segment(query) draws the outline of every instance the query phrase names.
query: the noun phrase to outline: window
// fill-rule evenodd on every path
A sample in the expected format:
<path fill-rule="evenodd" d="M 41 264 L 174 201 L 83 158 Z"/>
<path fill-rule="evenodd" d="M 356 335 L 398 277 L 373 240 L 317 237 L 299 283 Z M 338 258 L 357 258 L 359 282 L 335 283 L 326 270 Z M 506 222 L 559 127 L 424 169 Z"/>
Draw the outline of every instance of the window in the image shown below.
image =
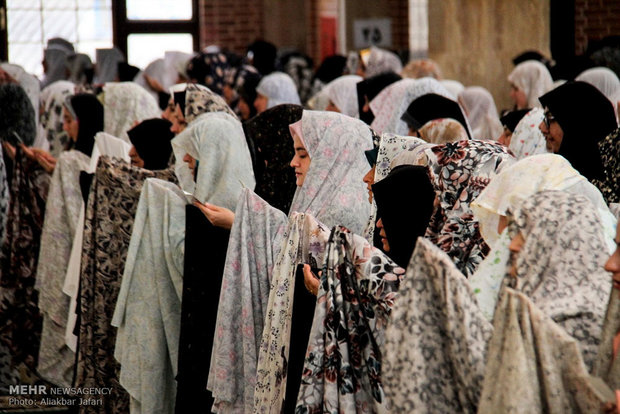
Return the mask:
<path fill-rule="evenodd" d="M 94 61 L 96 48 L 108 48 L 112 46 L 112 25 L 111 0 L 6 0 L 6 9 L 8 52 L 7 58 L 9 62 L 19 64 L 27 71 L 39 77 L 43 75 L 42 61 L 44 49 L 48 39 L 55 37 L 62 37 L 73 43 L 76 52 L 87 53 Z"/>
<path fill-rule="evenodd" d="M 126 54 L 129 64 L 142 68 L 155 59 L 163 57 L 166 51 L 172 50 L 190 53 L 199 48 L 198 9 L 198 0 L 121 0 L 113 2 L 113 10 L 115 21 L 114 43 Z"/>

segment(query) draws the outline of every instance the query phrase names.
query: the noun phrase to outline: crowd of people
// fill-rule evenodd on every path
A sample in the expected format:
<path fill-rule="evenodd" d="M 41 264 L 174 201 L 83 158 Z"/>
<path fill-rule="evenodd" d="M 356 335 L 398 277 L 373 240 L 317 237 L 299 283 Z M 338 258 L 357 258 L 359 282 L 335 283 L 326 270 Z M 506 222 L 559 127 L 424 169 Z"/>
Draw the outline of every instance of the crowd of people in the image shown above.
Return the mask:
<path fill-rule="evenodd" d="M 396 53 L 375 47 L 325 58 L 317 68 L 303 53 L 279 53 L 275 45 L 257 39 L 244 57 L 213 45 L 194 55 L 171 51 L 142 70 L 129 65 L 118 48 L 99 50 L 95 64 L 62 38 L 48 40 L 42 81 L 12 63 L 0 64 L 0 242 L 0 408 L 13 408 L 34 397 L 16 386 L 65 387 L 83 401 L 74 408 L 81 413 L 384 413 L 617 412 L 620 408 L 620 358 L 615 358 L 620 340 L 620 131 L 618 127 L 620 82 L 614 70 L 593 65 L 571 79 L 554 79 L 543 56 L 531 52 L 516 60 L 504 87 L 514 107 L 499 111 L 491 93 L 483 87 L 443 78 L 439 66 L 428 58 L 403 62 Z M 85 400 L 78 390 L 104 390 Z M 49 407 L 50 402 L 35 400 L 33 407 Z"/>

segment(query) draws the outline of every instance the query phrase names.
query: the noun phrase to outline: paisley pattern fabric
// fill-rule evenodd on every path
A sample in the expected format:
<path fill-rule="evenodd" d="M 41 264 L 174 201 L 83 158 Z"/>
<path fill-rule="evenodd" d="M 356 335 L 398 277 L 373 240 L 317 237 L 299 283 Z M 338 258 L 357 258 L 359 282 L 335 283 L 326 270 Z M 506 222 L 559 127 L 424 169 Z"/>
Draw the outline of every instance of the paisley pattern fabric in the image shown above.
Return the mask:
<path fill-rule="evenodd" d="M 43 377 L 56 384 L 63 386 L 70 386 L 73 379 L 75 355 L 65 344 L 65 333 L 69 308 L 69 297 L 63 293 L 63 287 L 79 216 L 83 205 L 80 184 L 80 172 L 88 167 L 90 159 L 80 151 L 65 151 L 59 157 L 51 180 L 45 212 L 45 219 L 41 236 L 41 245 L 37 270 L 37 280 L 35 287 L 39 293 L 39 306 L 43 319 L 43 325 L 38 370 Z"/>
<path fill-rule="evenodd" d="M 604 403 L 614 399 L 614 393 L 599 380 L 590 376 L 582 358 L 578 341 L 536 306 L 530 298 L 523 294 L 507 288 L 499 302 L 495 320 L 493 336 L 489 344 L 487 364 L 478 413 L 482 414 L 501 413 L 577 413 L 599 413 Z"/>
<path fill-rule="evenodd" d="M 540 123 L 544 120 L 544 111 L 539 108 L 534 108 L 525 115 L 518 123 L 512 135 L 509 147 L 517 159 L 522 159 L 526 157 L 538 154 L 544 154 L 548 152 L 546 148 L 546 140 L 539 128 Z"/>
<path fill-rule="evenodd" d="M 355 75 L 345 75 L 335 79 L 325 86 L 327 95 L 331 102 L 339 109 L 340 113 L 351 117 L 358 118 L 359 116 L 357 92 L 357 83 L 363 80 L 362 77 Z"/>
<path fill-rule="evenodd" d="M 325 248 L 326 262 L 321 279 L 311 334 L 307 349 L 301 386 L 295 413 L 340 413 L 344 412 L 373 413 L 385 410 L 386 400 L 382 382 L 382 350 L 385 338 L 385 330 L 391 310 L 397 298 L 399 286 L 405 272 L 380 250 L 373 247 L 361 237 L 350 233 L 345 229 L 336 227 L 332 231 L 329 242 Z"/>
<path fill-rule="evenodd" d="M 357 234 L 361 235 L 370 213 L 370 207 L 367 201 L 367 191 L 362 179 L 369 167 L 363 151 L 372 148 L 372 134 L 370 128 L 363 122 L 338 113 L 315 111 L 304 111 L 301 120 L 302 139 L 311 161 L 302 187 L 298 187 L 291 205 L 290 212 L 304 212 L 312 215 L 320 222 L 328 226 L 342 225 Z"/>
<path fill-rule="evenodd" d="M 223 275 L 211 363 L 207 388 L 212 391 L 215 400 L 213 411 L 220 413 L 252 412 L 254 404 L 254 388 L 256 384 L 256 368 L 260 343 L 267 314 L 267 308 L 274 265 L 279 256 L 281 245 L 273 242 L 282 239 L 287 227 L 287 219 L 285 214 L 267 203 L 250 190 L 244 188 L 235 211 L 235 218 L 230 235 L 225 270 Z"/>
<path fill-rule="evenodd" d="M 230 114 L 233 118 L 237 119 L 237 116 L 221 96 L 220 96 L 205 86 L 198 84 L 188 84 L 185 90 L 185 109 L 184 114 L 186 122 L 190 123 L 200 115 L 204 113 L 213 112 L 224 112 Z"/>
<path fill-rule="evenodd" d="M 602 267 L 608 255 L 601 223 L 595 207 L 587 198 L 558 191 L 544 191 L 538 193 L 523 203 L 509 218 L 509 230 L 512 238 L 520 232 L 525 240 L 518 256 L 511 261 L 516 271 L 516 277 L 505 278 L 506 285 L 528 296 L 541 311 L 552 319 L 578 341 L 587 367 L 591 370 L 600 341 L 602 325 L 611 288 L 611 277 Z"/>
<path fill-rule="evenodd" d="M 176 178 L 172 171 L 166 170 L 154 172 L 134 167 L 118 159 L 103 156 L 99 158 L 96 172 L 91 185 L 90 196 L 87 204 L 82 252 L 79 301 L 78 308 L 80 313 L 79 342 L 75 387 L 112 387 L 111 394 L 102 399 L 102 406 L 81 406 L 82 412 L 117 413 L 126 413 L 129 407 L 129 397 L 119 382 L 120 363 L 113 357 L 117 332 L 110 324 L 119 293 L 140 193 L 145 180 L 150 177 L 156 177 L 174 182 Z"/>
<path fill-rule="evenodd" d="M 211 203 L 231 209 L 235 207 L 239 194 L 243 188 L 254 188 L 255 182 L 249 150 L 240 122 L 230 114 L 221 112 L 211 112 L 203 114 L 190 126 L 177 136 L 171 142 L 177 162 L 175 168 L 178 177 L 184 190 L 193 194 L 199 201 Z M 182 161 L 186 153 L 197 160 L 196 183 L 187 164 Z"/>
<path fill-rule="evenodd" d="M 145 89 L 133 82 L 122 82 L 120 83 L 108 83 L 103 87 L 104 95 L 104 132 L 130 143 L 127 131 L 133 127 L 134 123 L 153 118 L 160 117 L 161 113 L 158 103 Z"/>
<path fill-rule="evenodd" d="M 329 235 L 329 230 L 310 215 L 301 213 L 293 213 L 289 218 L 288 226 L 280 252 L 274 265 L 270 283 L 269 298 L 267 306 L 267 312 L 260 345 L 256 373 L 256 385 L 254 395 L 254 412 L 265 413 L 280 413 L 285 393 L 287 369 L 287 362 L 289 355 L 293 295 L 295 288 L 295 276 L 297 264 L 304 263 L 311 263 L 315 267 L 321 267 L 325 257 L 325 248 Z"/>
<path fill-rule="evenodd" d="M 440 95 L 453 100 L 456 99 L 445 88 L 440 82 L 432 78 L 424 78 L 420 79 L 403 79 L 388 86 L 379 93 L 369 104 L 372 111 L 375 116 L 371 126 L 376 132 L 381 133 L 389 132 L 401 135 L 407 135 L 408 129 L 406 122 L 401 119 L 407 108 L 414 100 L 426 94 L 433 93 Z"/>
<path fill-rule="evenodd" d="M 492 327 L 479 310 L 472 292 L 466 280 L 445 253 L 423 238 L 419 238 L 406 274 L 403 279 L 386 333 L 382 375 L 386 394 L 393 412 L 475 413 L 479 401 L 484 372 L 487 344 L 492 334 Z"/>
<path fill-rule="evenodd" d="M 600 142 L 598 144 L 604 171 L 605 178 L 600 182 L 596 183 L 608 204 L 615 203 L 620 203 L 620 128 L 614 131 Z"/>
<path fill-rule="evenodd" d="M 43 134 L 45 139 L 49 144 L 49 151 L 56 159 L 66 147 L 69 137 L 63 129 L 63 108 L 66 97 L 74 94 L 75 86 L 72 82 L 60 80 L 49 85 L 41 91 L 41 104 L 42 112 L 40 120 L 41 129 L 38 134 Z"/>
<path fill-rule="evenodd" d="M 40 168 L 36 161 L 31 161 L 17 146 L 10 189 L 10 200 L 6 233 L 0 252 L 0 355 L 0 361 L 6 361 L 10 359 L 10 363 L 1 367 L 0 378 L 10 377 L 19 372 L 21 384 L 31 383 L 38 362 L 41 328 L 41 316 L 38 306 L 38 292 L 34 289 L 35 283 L 41 232 L 43 226 L 45 207 L 49 185 L 50 175 Z M 8 393 L 8 386 L 12 383 L 0 383 L 0 394 Z"/>
<path fill-rule="evenodd" d="M 489 248 L 480 235 L 479 224 L 473 215 L 470 204 L 480 193 L 497 173 L 513 163 L 514 159 L 503 145 L 485 141 L 465 140 L 436 146 L 426 150 L 431 180 L 438 195 L 439 204 L 430 223 L 425 236 L 447 253 L 454 261 L 457 267 L 467 276 L 471 275 L 477 266 L 489 252 Z"/>
<path fill-rule="evenodd" d="M 143 186 L 137 209 L 126 261 L 112 323 L 118 329 L 114 351 L 114 357 L 120 364 L 119 382 L 129 395 L 132 413 L 156 414 L 173 413 L 176 396 L 176 387 L 175 377 L 177 373 L 180 330 L 183 277 L 186 198 L 179 187 L 169 182 L 149 177 Z"/>
<path fill-rule="evenodd" d="M 256 181 L 255 193 L 273 206 L 287 214 L 297 187 L 294 169 L 289 166 L 294 154 L 294 149 L 291 143 L 289 125 L 301 120 L 303 110 L 301 106 L 285 104 L 267 110 L 244 123 L 243 127 L 251 150 L 254 148 L 255 157 L 254 170 Z"/>

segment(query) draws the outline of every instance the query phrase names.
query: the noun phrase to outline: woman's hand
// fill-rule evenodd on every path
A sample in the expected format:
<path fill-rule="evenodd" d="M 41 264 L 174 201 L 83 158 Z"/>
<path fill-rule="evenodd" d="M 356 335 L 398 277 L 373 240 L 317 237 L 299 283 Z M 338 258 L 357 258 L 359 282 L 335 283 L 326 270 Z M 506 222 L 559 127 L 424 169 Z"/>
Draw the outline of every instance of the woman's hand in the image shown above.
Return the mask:
<path fill-rule="evenodd" d="M 307 290 L 311 293 L 316 296 L 318 295 L 319 285 L 320 283 L 318 277 L 312 272 L 309 264 L 304 264 L 303 269 L 304 279 L 304 283 Z"/>
<path fill-rule="evenodd" d="M 32 149 L 35 159 L 41 166 L 44 170 L 51 174 L 54 172 L 55 166 L 57 162 L 56 158 L 49 153 L 43 150 L 39 149 Z"/>
<path fill-rule="evenodd" d="M 15 160 L 16 148 L 8 142 L 6 141 L 2 141 L 2 146 L 4 149 L 5 154 L 12 160 Z"/>
<path fill-rule="evenodd" d="M 204 204 L 194 200 L 193 204 L 199 208 L 207 218 L 214 226 L 230 230 L 234 221 L 235 215 L 232 211 L 226 208 L 213 205 L 214 204 L 204 203 Z"/>

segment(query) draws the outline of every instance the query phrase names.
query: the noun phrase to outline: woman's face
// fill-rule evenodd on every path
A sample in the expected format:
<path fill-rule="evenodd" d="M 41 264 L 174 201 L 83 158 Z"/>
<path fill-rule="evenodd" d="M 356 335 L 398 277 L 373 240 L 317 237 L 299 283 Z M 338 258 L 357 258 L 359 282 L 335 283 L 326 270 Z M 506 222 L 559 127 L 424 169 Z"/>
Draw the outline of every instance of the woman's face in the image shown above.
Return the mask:
<path fill-rule="evenodd" d="M 609 258 L 605 264 L 604 269 L 612 274 L 613 285 L 616 289 L 620 290 L 620 226 L 618 226 L 615 240 L 616 248 L 613 254 Z"/>
<path fill-rule="evenodd" d="M 196 159 L 189 154 L 187 152 L 183 158 L 183 161 L 186 162 L 191 172 L 193 178 L 194 177 L 195 179 L 196 171 Z"/>
<path fill-rule="evenodd" d="M 380 234 L 383 250 L 383 251 L 387 253 L 390 251 L 390 247 L 385 231 L 382 221 L 382 219 L 379 219 L 376 224 L 377 228 L 381 229 L 380 230 L 379 234 Z"/>
<path fill-rule="evenodd" d="M 302 140 L 295 134 L 293 134 L 293 138 L 295 154 L 293 158 L 290 163 L 290 166 L 295 169 L 296 181 L 296 186 L 301 187 L 304 181 L 311 162 L 310 157 L 306 149 L 303 144 Z"/>
<path fill-rule="evenodd" d="M 563 131 L 561 127 L 550 112 L 545 111 L 545 119 L 540 123 L 539 128 L 545 138 L 546 142 L 546 148 L 549 153 L 557 153 L 560 149 L 563 138 Z"/>
<path fill-rule="evenodd" d="M 238 102 L 237 106 L 241 115 L 242 120 L 246 120 L 250 119 L 251 111 L 249 106 L 247 102 L 241 97 L 240 97 L 238 101 Z"/>
<path fill-rule="evenodd" d="M 129 156 L 131 161 L 131 165 L 136 166 L 142 168 L 144 168 L 144 161 L 139 155 L 135 147 L 136 146 L 132 146 L 129 152 Z"/>
<path fill-rule="evenodd" d="M 497 141 L 501 144 L 507 147 L 510 145 L 511 139 L 513 133 L 506 127 L 504 125 L 502 134 L 499 137 Z"/>
<path fill-rule="evenodd" d="M 328 105 L 327 106 L 325 110 L 328 111 L 336 112 L 340 113 L 341 112 L 339 108 L 330 100 Z"/>
<path fill-rule="evenodd" d="M 370 187 L 374 184 L 374 180 L 376 165 L 374 165 L 364 176 L 363 178 L 363 182 L 367 184 L 368 198 L 369 203 L 372 203 L 373 197 L 372 187 Z"/>
<path fill-rule="evenodd" d="M 176 136 L 183 131 L 187 127 L 187 123 L 179 105 L 176 103 L 174 112 L 171 116 L 169 120 L 172 123 L 171 130 Z"/>
<path fill-rule="evenodd" d="M 517 109 L 526 109 L 527 107 L 527 98 L 524 91 L 513 84 L 511 84 L 510 91 L 510 96 L 511 98 L 514 102 Z"/>
<path fill-rule="evenodd" d="M 72 141 L 75 142 L 77 141 L 79 129 L 79 124 L 78 120 L 74 119 L 68 110 L 63 106 L 63 129 L 67 134 Z"/>
<path fill-rule="evenodd" d="M 509 271 L 509 275 L 516 278 L 518 274 L 517 269 L 516 263 L 518 255 L 521 250 L 525 240 L 520 231 L 511 241 L 509 246 L 510 254 L 510 263 L 511 265 Z"/>
<path fill-rule="evenodd" d="M 257 111 L 257 113 L 261 113 L 265 111 L 267 109 L 268 103 L 268 97 L 259 93 L 256 98 L 254 102 L 254 106 Z"/>

